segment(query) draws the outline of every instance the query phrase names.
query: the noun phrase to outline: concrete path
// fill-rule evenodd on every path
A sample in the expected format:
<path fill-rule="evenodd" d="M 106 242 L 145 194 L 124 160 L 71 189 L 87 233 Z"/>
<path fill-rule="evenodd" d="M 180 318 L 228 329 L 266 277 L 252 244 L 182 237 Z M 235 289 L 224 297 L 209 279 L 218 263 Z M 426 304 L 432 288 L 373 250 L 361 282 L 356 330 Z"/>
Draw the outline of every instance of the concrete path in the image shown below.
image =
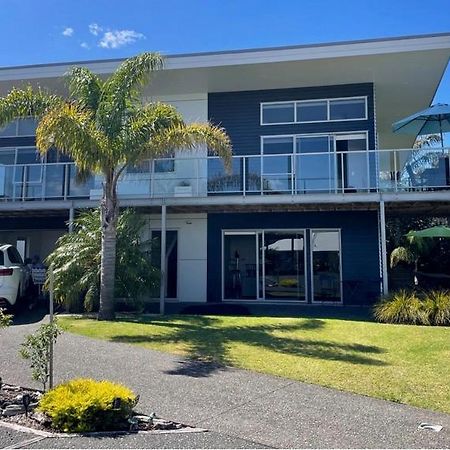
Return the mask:
<path fill-rule="evenodd" d="M 56 349 L 56 381 L 80 377 L 104 378 L 124 383 L 140 394 L 141 400 L 138 409 L 147 413 L 154 411 L 161 417 L 209 429 L 212 433 L 188 438 L 161 437 L 147 444 L 138 437 L 119 440 L 117 447 L 137 448 L 142 446 L 163 447 L 297 447 L 320 448 L 450 448 L 450 416 L 433 412 L 307 384 L 231 368 L 220 368 L 184 361 L 177 356 L 123 344 L 95 340 L 66 333 L 60 337 Z M 17 358 L 17 351 L 24 335 L 29 333 L 36 327 L 35 323 L 14 326 L 0 332 L 0 375 L 6 381 L 30 386 L 29 372 L 25 362 Z M 428 422 L 445 426 L 440 433 L 417 429 L 420 422 Z M 70 444 L 67 440 L 62 446 L 89 447 L 79 442 Z M 51 446 L 47 440 L 34 444 L 35 448 Z M 104 446 L 99 442 L 91 443 L 95 447 Z M 105 442 L 107 447 L 116 446 L 109 442 Z"/>

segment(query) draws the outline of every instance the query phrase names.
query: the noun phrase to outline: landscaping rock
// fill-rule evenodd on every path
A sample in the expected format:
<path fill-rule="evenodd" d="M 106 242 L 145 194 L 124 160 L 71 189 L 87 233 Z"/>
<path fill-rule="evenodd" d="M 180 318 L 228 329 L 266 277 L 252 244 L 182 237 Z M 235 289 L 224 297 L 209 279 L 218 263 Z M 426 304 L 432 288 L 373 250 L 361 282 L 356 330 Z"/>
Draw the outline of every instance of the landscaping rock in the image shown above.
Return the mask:
<path fill-rule="evenodd" d="M 151 423 L 153 422 L 153 418 L 151 416 L 141 415 L 137 415 L 133 418 L 140 422 L 145 423 Z"/>
<path fill-rule="evenodd" d="M 171 421 L 160 419 L 153 419 L 153 425 L 154 429 L 159 430 L 167 430 L 174 429 L 175 427 L 175 423 Z"/>
<path fill-rule="evenodd" d="M 3 410 L 2 415 L 6 417 L 14 416 L 16 415 L 25 413 L 25 409 L 23 405 L 19 405 L 13 404 L 11 405 L 9 405 Z"/>
<path fill-rule="evenodd" d="M 44 426 L 48 426 L 51 424 L 51 420 L 50 417 L 45 414 L 41 412 L 33 412 L 30 416 L 30 418 L 34 420 L 40 424 Z"/>

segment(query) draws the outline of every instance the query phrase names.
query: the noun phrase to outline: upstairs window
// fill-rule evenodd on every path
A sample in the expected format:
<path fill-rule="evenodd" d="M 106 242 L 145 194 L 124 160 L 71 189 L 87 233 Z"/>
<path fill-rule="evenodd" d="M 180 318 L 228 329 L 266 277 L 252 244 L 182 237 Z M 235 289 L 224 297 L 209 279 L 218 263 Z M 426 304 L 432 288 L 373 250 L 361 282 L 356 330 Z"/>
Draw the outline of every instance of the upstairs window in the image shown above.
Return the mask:
<path fill-rule="evenodd" d="M 265 124 L 293 123 L 295 120 L 295 104 L 293 101 L 288 103 L 272 103 L 263 105 L 262 112 L 262 123 Z"/>
<path fill-rule="evenodd" d="M 365 98 L 361 98 L 357 99 L 350 99 L 330 100 L 330 120 L 347 120 L 362 119 L 366 118 L 366 103 Z"/>
<path fill-rule="evenodd" d="M 9 123 L 2 128 L 0 128 L 0 137 L 15 137 L 17 134 L 17 125 L 16 121 Z"/>
<path fill-rule="evenodd" d="M 30 136 L 34 136 L 36 131 L 37 125 L 37 120 L 33 118 L 29 117 L 16 120 L 7 124 L 7 125 L 0 129 L 0 137 L 7 137 Z"/>
<path fill-rule="evenodd" d="M 262 149 L 264 155 L 271 154 L 286 154 L 293 153 L 294 145 L 294 136 L 264 136 L 262 139 Z"/>
<path fill-rule="evenodd" d="M 354 120 L 367 120 L 367 97 L 347 97 L 349 98 L 309 100 L 305 100 L 286 102 L 279 102 L 261 103 L 261 125 L 269 125 L 286 124 L 335 121 Z"/>
<path fill-rule="evenodd" d="M 297 102 L 297 122 L 325 121 L 327 121 L 328 117 L 328 109 L 326 101 L 309 101 L 305 102 Z"/>

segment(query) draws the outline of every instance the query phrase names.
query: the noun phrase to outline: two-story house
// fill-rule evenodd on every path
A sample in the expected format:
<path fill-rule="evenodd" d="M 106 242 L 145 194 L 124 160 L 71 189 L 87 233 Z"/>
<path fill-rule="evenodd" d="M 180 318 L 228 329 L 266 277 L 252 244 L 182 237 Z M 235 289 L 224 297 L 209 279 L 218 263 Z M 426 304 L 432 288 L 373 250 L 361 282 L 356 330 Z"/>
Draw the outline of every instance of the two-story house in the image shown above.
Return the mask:
<path fill-rule="evenodd" d="M 205 302 L 369 304 L 388 288 L 385 218 L 388 214 L 418 213 L 423 214 L 450 214 L 449 150 L 412 150 L 415 137 L 392 133 L 392 123 L 430 105 L 450 57 L 450 34 L 432 35 L 288 47 L 167 56 L 166 69 L 156 74 L 143 93 L 144 100 L 163 100 L 176 106 L 188 121 L 209 121 L 224 127 L 233 140 L 233 173 L 226 173 L 220 160 L 199 149 L 189 154 L 182 152 L 126 171 L 119 186 L 122 207 L 133 206 L 147 218 L 146 233 L 157 240 L 166 235 L 166 296 L 169 301 L 185 303 Z M 83 209 L 98 206 L 101 179 L 96 176 L 81 185 L 76 183 L 74 164 L 55 151 L 42 160 L 36 155 L 34 133 L 36 125 L 32 119 L 21 119 L 0 130 L 0 240 L 16 244 L 24 256 L 47 256 L 59 235 L 68 231 L 66 221 Z M 104 76 L 115 70 L 120 59 L 4 68 L 0 70 L 0 95 L 4 95 L 14 86 L 39 85 L 64 95 L 67 91 L 62 78 L 72 65 L 83 65 Z"/>

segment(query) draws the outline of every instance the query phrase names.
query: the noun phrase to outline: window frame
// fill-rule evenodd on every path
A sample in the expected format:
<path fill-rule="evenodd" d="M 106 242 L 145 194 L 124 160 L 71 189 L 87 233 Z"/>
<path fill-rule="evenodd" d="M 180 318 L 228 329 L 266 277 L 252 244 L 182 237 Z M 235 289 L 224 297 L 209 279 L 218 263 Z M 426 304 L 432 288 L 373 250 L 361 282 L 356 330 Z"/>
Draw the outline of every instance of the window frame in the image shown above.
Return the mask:
<path fill-rule="evenodd" d="M 265 102 L 261 102 L 260 105 L 260 124 L 263 125 L 274 125 L 287 124 L 296 123 L 297 117 L 297 111 L 296 113 L 297 105 L 297 101 L 293 100 L 290 100 L 286 101 L 281 101 Z M 264 123 L 263 120 L 263 106 L 266 105 L 280 105 L 282 104 L 291 104 L 293 105 L 293 109 L 294 121 L 292 122 L 280 122 Z"/>
<path fill-rule="evenodd" d="M 10 123 L 14 123 L 15 127 L 15 134 L 7 135 L 1 135 L 0 133 L 0 140 L 5 138 L 22 137 L 33 137 L 37 134 L 19 134 L 19 124 L 20 120 L 31 119 L 35 119 L 31 116 L 27 116 L 29 117 L 22 117 L 18 119 L 14 119 L 14 120 L 5 125 L 5 127 L 9 125 Z M 36 128 L 38 125 L 38 123 L 36 123 Z"/>
<path fill-rule="evenodd" d="M 316 123 L 341 122 L 355 121 L 368 120 L 368 94 L 363 96 L 336 97 L 324 98 L 315 98 L 299 100 L 274 101 L 268 102 L 260 102 L 260 126 L 284 125 L 293 124 Z M 330 102 L 342 100 L 362 100 L 363 98 L 365 105 L 364 112 L 365 110 L 365 117 L 348 119 L 330 119 Z M 284 122 L 264 123 L 263 118 L 263 110 L 265 105 L 280 104 L 294 104 L 294 122 Z M 304 103 L 310 103 L 312 102 L 326 102 L 327 112 L 327 119 L 325 120 L 299 121 L 297 115 L 297 105 Z"/>
<path fill-rule="evenodd" d="M 369 145 L 369 130 L 353 130 L 349 131 L 329 132 L 305 133 L 299 133 L 272 135 L 260 135 L 260 154 L 262 157 L 265 156 L 264 151 L 264 138 L 272 138 L 281 137 L 285 138 L 292 137 L 293 139 L 293 145 L 292 154 L 297 156 L 296 147 L 296 143 L 298 138 L 305 137 L 314 137 L 331 136 L 334 138 L 335 136 L 358 135 L 365 135 L 366 145 L 366 152 L 369 153 L 370 152 Z M 337 153 L 336 150 L 335 143 L 333 146 L 333 153 Z M 280 153 L 280 155 L 285 155 L 285 153 Z"/>

